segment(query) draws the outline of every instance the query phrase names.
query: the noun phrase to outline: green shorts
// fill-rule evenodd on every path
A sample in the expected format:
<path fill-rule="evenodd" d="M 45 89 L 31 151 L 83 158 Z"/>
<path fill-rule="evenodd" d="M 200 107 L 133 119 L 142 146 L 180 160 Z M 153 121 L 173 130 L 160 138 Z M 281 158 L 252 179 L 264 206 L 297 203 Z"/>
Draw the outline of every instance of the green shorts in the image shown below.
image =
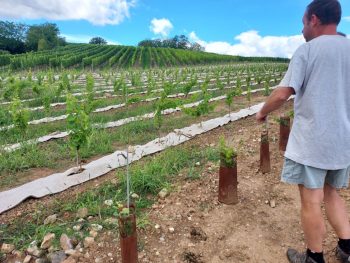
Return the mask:
<path fill-rule="evenodd" d="M 325 170 L 297 163 L 287 158 L 285 158 L 284 164 L 281 177 L 281 181 L 287 183 L 304 185 L 306 188 L 313 189 L 323 188 L 326 183 L 338 189 L 343 188 L 347 188 L 349 183 L 349 177 L 350 167 L 344 169 L 336 170 Z"/>

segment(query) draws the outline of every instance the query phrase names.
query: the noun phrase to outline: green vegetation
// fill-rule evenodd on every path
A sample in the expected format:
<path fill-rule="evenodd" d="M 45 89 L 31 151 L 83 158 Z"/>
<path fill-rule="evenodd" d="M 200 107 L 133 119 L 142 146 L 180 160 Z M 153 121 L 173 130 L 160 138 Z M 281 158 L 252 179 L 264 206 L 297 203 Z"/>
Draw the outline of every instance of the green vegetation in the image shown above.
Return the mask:
<path fill-rule="evenodd" d="M 102 225 L 104 230 L 112 230 L 117 235 L 116 225 L 110 219 L 116 217 L 118 206 L 126 202 L 126 197 L 123 191 L 126 183 L 123 170 L 117 170 L 117 177 L 120 181 L 114 183 L 110 182 L 104 183 L 96 188 L 82 192 L 75 197 L 69 200 L 57 200 L 44 208 L 41 204 L 37 204 L 36 212 L 24 212 L 24 214 L 7 224 L 0 224 L 0 243 L 4 242 L 14 244 L 17 249 L 26 249 L 30 243 L 34 240 L 41 242 L 44 236 L 49 233 L 55 233 L 57 242 L 63 233 L 80 241 L 86 237 L 92 224 L 98 224 Z M 143 228 L 149 224 L 147 217 L 147 210 L 153 203 L 159 190 L 165 187 L 170 187 L 180 172 L 185 173 L 198 162 L 204 163 L 209 161 L 214 162 L 219 161 L 217 149 L 207 148 L 194 147 L 178 147 L 168 149 L 154 157 L 146 157 L 143 162 L 132 166 L 130 171 L 132 180 L 132 191 L 141 197 L 135 200 L 138 227 Z M 93 218 L 80 224 L 77 220 L 76 213 L 79 208 L 88 208 L 88 214 Z M 59 219 L 56 223 L 48 225 L 43 224 L 46 217 L 56 213 Z M 79 224 L 81 225 L 81 231 L 82 235 L 72 229 Z M 111 200 L 113 205 L 107 205 L 105 200 Z"/>
<path fill-rule="evenodd" d="M 280 58 L 245 57 L 224 55 L 190 50 L 156 47 L 142 47 L 120 46 L 93 44 L 68 44 L 68 45 L 50 50 L 45 50 L 38 52 L 34 52 L 17 55 L 5 54 L 0 56 L 0 65 L 6 69 L 17 70 L 26 70 L 32 68 L 60 69 L 62 68 L 67 69 L 72 67 L 77 68 L 83 68 L 90 65 L 93 69 L 109 67 L 126 68 L 145 68 L 178 66 L 240 62 L 288 62 L 288 60 Z"/>
<path fill-rule="evenodd" d="M 67 122 L 67 129 L 70 133 L 69 134 L 69 146 L 76 151 L 77 165 L 81 168 L 80 151 L 82 146 L 85 146 L 89 141 L 92 131 L 92 129 L 89 117 L 89 112 L 85 111 L 91 108 L 88 106 L 84 106 L 88 103 L 87 101 L 82 105 L 77 102 L 76 98 L 69 94 L 67 96 L 67 115 L 68 113 Z"/>
<path fill-rule="evenodd" d="M 233 167 L 236 165 L 236 161 L 237 153 L 232 147 L 227 146 L 225 141 L 224 137 L 221 137 L 220 139 L 219 146 L 219 150 L 220 156 L 221 166 L 226 167 Z"/>

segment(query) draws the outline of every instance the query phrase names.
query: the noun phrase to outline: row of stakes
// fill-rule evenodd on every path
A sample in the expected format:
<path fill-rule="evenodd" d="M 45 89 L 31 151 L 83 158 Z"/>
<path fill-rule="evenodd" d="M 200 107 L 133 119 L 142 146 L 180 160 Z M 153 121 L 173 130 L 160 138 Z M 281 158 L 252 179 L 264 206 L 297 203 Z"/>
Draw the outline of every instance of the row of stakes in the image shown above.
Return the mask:
<path fill-rule="evenodd" d="M 136 218 L 135 205 L 130 204 L 128 216 L 118 216 L 120 240 L 122 263 L 137 263 L 138 259 L 137 244 Z M 237 163 L 234 159 L 234 167 L 225 167 L 220 164 L 219 175 L 219 183 L 218 198 L 219 202 L 229 205 L 233 205 L 238 203 L 238 196 L 237 187 L 238 183 L 237 176 Z M 266 127 L 261 134 L 260 151 L 260 171 L 263 173 L 269 173 L 271 170 L 269 145 L 268 128 Z M 289 136 L 290 130 L 290 117 L 286 116 L 282 116 L 280 119 L 280 126 L 279 149 L 281 151 L 285 151 Z"/>

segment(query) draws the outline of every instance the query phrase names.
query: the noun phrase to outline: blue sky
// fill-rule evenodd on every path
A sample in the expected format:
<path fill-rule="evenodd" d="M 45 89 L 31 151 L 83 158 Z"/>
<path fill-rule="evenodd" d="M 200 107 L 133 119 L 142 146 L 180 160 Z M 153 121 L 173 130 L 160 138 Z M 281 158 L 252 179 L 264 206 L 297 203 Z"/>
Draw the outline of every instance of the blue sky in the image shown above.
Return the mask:
<path fill-rule="evenodd" d="M 33 24 L 45 22 L 53 22 L 57 24 L 62 34 L 68 41 L 81 42 L 87 42 L 92 36 L 100 36 L 112 43 L 127 45 L 136 45 L 140 40 L 158 38 L 171 37 L 177 34 L 186 34 L 192 41 L 196 41 L 205 46 L 206 51 L 227 54 L 256 55 L 275 55 L 289 57 L 303 41 L 301 34 L 302 25 L 301 21 L 306 5 L 311 1 L 301 0 L 280 1 L 276 0 L 179 0 L 174 1 L 164 0 L 35 0 L 0 0 L 1 7 L 0 14 L 0 20 L 13 20 Z M 340 0 L 343 10 L 343 19 L 339 27 L 340 31 L 350 35 L 350 0 Z"/>

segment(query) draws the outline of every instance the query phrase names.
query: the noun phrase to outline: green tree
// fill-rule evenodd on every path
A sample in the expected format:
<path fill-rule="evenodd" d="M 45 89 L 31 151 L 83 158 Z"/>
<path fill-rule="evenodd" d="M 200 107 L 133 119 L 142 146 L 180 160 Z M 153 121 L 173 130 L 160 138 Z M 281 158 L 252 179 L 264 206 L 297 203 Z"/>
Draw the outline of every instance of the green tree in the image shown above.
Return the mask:
<path fill-rule="evenodd" d="M 38 43 L 38 48 L 37 50 L 39 51 L 46 50 L 50 49 L 50 47 L 46 39 L 42 38 L 41 38 Z"/>
<path fill-rule="evenodd" d="M 107 43 L 107 41 L 101 37 L 94 37 L 90 39 L 89 44 L 93 44 L 106 45 Z"/>
<path fill-rule="evenodd" d="M 16 53 L 21 53 L 25 52 L 25 41 L 26 35 L 28 28 L 26 25 L 19 23 L 4 21 L 0 21 L 0 50 L 6 50 L 13 54 Z"/>
<path fill-rule="evenodd" d="M 62 44 L 63 38 L 59 38 L 59 30 L 56 24 L 50 23 L 45 23 L 43 24 L 30 26 L 27 32 L 26 41 L 26 45 L 28 50 L 32 50 L 34 51 L 39 50 L 39 48 L 47 49 L 51 49 L 58 46 L 60 44 Z"/>

